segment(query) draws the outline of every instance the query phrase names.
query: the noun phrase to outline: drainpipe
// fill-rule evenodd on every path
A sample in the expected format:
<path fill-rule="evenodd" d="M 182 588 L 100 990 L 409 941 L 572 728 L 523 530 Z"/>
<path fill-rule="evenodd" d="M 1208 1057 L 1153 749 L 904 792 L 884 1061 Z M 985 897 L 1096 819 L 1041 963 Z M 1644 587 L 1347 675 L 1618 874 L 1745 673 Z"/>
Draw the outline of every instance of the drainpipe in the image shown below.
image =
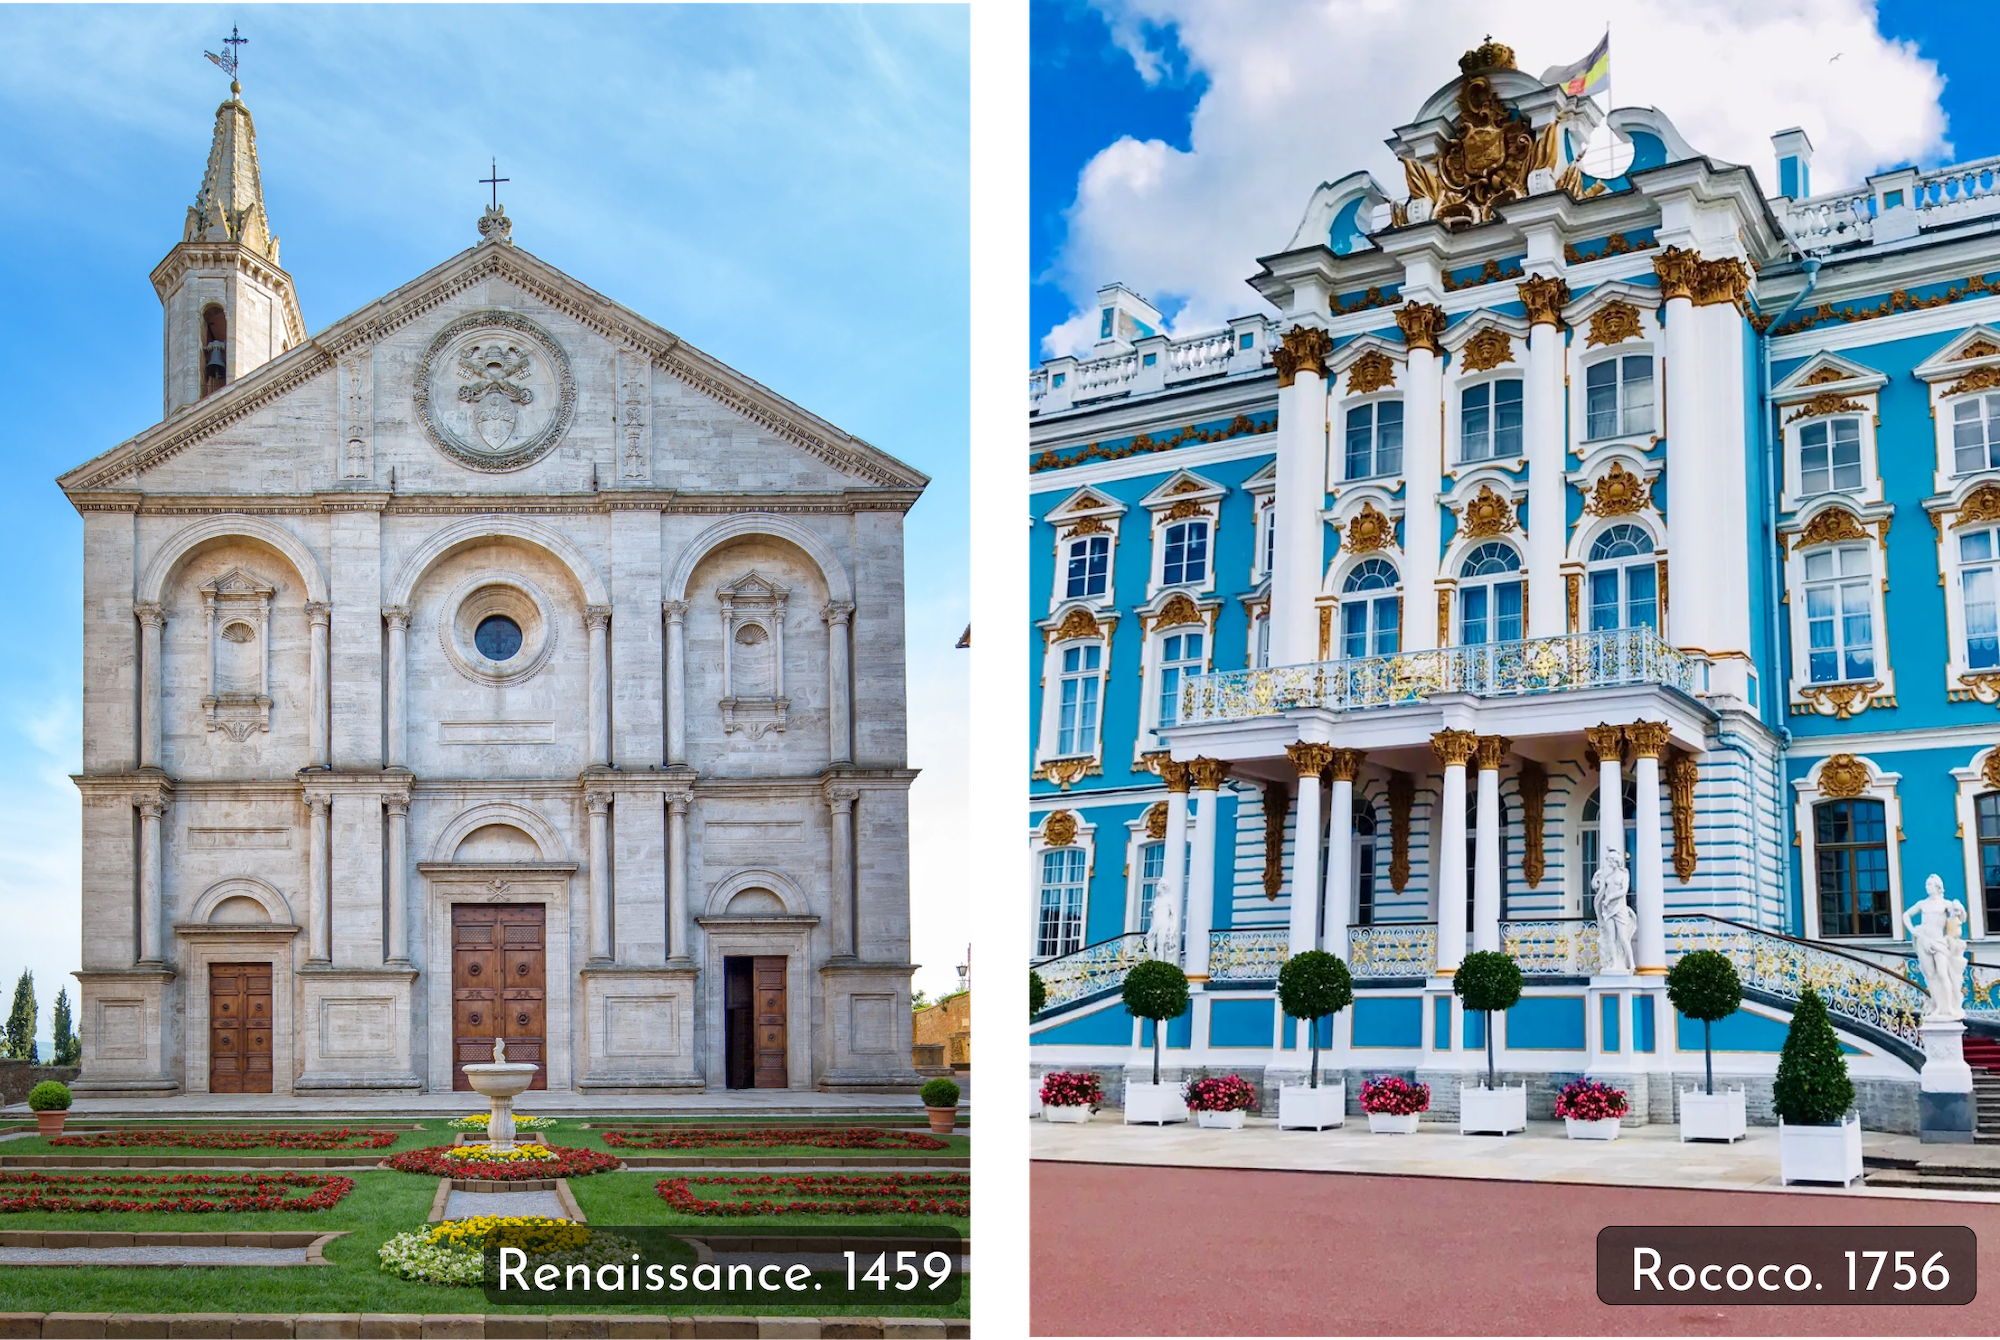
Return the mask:
<path fill-rule="evenodd" d="M 1774 663 L 1763 679 L 1767 702 L 1784 703 L 1783 685 L 1782 621 L 1779 612 L 1783 583 L 1783 559 L 1778 547 L 1777 528 L 1782 488 L 1782 461 L 1772 438 L 1772 376 L 1771 333 L 1781 327 L 1813 291 L 1821 264 L 1817 257 L 1805 256 L 1801 259 L 1806 281 L 1799 292 L 1759 337 L 1761 359 L 1760 442 L 1766 466 L 1767 497 L 1766 501 L 1768 585 L 1767 594 L 1767 643 Z M 1791 743 L 1791 733 L 1780 719 L 1777 730 L 1781 753 L 1777 774 L 1779 792 L 1781 888 L 1785 906 L 1788 910 L 1792 868 L 1792 847 L 1783 830 L 1793 819 L 1784 781 L 1783 753 Z M 1796 252 L 1798 245 L 1787 235 Z"/>

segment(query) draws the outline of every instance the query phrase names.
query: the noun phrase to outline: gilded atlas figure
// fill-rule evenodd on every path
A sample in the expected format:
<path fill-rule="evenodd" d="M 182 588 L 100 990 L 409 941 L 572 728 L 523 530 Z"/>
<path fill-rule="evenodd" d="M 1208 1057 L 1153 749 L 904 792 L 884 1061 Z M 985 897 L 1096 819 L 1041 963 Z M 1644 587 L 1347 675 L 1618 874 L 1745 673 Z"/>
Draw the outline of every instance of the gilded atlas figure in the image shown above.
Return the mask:
<path fill-rule="evenodd" d="M 1903 924 L 1911 938 L 1926 991 L 1932 1004 L 1925 1016 L 1926 1020 L 1953 1021 L 1963 1019 L 1963 982 L 1967 964 L 1967 952 L 1960 930 L 1967 917 L 1962 902 L 1944 897 L 1942 880 L 1934 873 L 1925 882 L 1926 897 L 1903 912 Z"/>
<path fill-rule="evenodd" d="M 1636 917 L 1628 898 L 1629 880 L 1623 851 L 1613 849 L 1606 852 L 1592 881 L 1600 943 L 1600 972 L 1609 975 L 1630 975 L 1635 971 L 1634 946 L 1636 931 Z"/>

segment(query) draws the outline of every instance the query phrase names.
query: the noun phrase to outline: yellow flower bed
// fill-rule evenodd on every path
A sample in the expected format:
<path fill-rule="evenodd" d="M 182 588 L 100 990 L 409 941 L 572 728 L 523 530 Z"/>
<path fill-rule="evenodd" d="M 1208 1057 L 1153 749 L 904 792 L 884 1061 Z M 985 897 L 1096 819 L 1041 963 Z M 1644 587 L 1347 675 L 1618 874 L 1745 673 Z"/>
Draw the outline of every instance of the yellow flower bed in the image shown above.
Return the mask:
<path fill-rule="evenodd" d="M 495 1216 L 478 1216 L 469 1219 L 439 1223 L 430 1230 L 430 1242 L 477 1251 L 482 1250 L 488 1233 L 496 1229 L 508 1229 L 506 1243 L 534 1253 L 574 1250 L 588 1244 L 592 1232 L 586 1225 L 542 1216 L 511 1217 Z"/>
<path fill-rule="evenodd" d="M 511 1150 L 502 1151 L 489 1144 L 480 1144 L 451 1147 L 445 1150 L 446 1158 L 484 1162 L 530 1162 L 553 1161 L 560 1157 L 545 1145 L 523 1143 L 515 1145 Z"/>

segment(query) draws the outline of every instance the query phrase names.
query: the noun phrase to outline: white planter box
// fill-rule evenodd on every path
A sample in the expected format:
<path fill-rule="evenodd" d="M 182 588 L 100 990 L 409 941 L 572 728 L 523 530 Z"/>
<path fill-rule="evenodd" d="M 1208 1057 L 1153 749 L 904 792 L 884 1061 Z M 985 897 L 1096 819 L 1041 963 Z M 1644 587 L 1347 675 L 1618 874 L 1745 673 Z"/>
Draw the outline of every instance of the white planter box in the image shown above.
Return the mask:
<path fill-rule="evenodd" d="M 1601 1140 L 1608 1141 L 1618 1139 L 1622 1119 L 1613 1117 L 1593 1120 L 1565 1118 L 1568 1138 L 1575 1140 Z"/>
<path fill-rule="evenodd" d="M 1494 1133 L 1507 1134 L 1526 1129 L 1526 1096 L 1525 1085 L 1491 1090 L 1482 1087 L 1460 1089 L 1460 1133 Z"/>
<path fill-rule="evenodd" d="M 1746 1136 L 1747 1126 L 1744 1092 L 1740 1086 L 1710 1095 L 1699 1089 L 1680 1090 L 1680 1137 L 1683 1142 L 1695 1139 L 1734 1141 Z"/>
<path fill-rule="evenodd" d="M 1367 1116 L 1370 1133 L 1413 1134 L 1417 1132 L 1421 1118 L 1420 1113 L 1402 1114 L 1369 1113 Z"/>
<path fill-rule="evenodd" d="M 1031 1092 L 1031 1101 L 1030 1114 L 1031 1118 L 1042 1113 L 1044 1107 L 1040 1095 L 1042 1080 L 1031 1074 L 1030 1078 Z"/>
<path fill-rule="evenodd" d="M 1162 1124 L 1188 1121 L 1189 1115 L 1179 1084 L 1167 1083 L 1156 1085 L 1127 1082 L 1125 1090 L 1124 1120 L 1128 1124 Z"/>
<path fill-rule="evenodd" d="M 1781 1184 L 1799 1181 L 1826 1182 L 1848 1185 L 1863 1172 L 1861 1127 L 1857 1116 L 1848 1115 L 1839 1126 L 1793 1126 L 1780 1121 Z"/>
<path fill-rule="evenodd" d="M 1280 1087 L 1278 1124 L 1280 1129 L 1307 1129 L 1320 1130 L 1343 1125 L 1346 1113 L 1346 1098 L 1344 1081 L 1317 1087 L 1284 1085 Z"/>
<path fill-rule="evenodd" d="M 1053 1123 L 1083 1123 L 1089 1121 L 1092 1109 L 1086 1105 L 1066 1106 L 1044 1105 L 1041 1114 L 1045 1121 Z"/>
<path fill-rule="evenodd" d="M 1245 1114 L 1241 1109 L 1223 1112 L 1203 1110 L 1195 1112 L 1198 1124 L 1201 1128 L 1210 1129 L 1239 1130 L 1244 1126 Z"/>

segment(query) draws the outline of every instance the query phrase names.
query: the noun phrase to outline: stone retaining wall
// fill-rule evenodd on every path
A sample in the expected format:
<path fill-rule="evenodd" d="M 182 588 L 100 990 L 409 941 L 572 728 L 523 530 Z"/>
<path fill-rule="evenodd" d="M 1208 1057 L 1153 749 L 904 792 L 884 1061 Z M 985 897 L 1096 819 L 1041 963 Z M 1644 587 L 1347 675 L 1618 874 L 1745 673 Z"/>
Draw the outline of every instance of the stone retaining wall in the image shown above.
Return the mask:
<path fill-rule="evenodd" d="M 24 1060 L 7 1058 L 0 1060 L 0 1106 L 25 1103 L 34 1085 L 53 1079 L 70 1085 L 80 1073 L 80 1067 L 35 1064 Z"/>

